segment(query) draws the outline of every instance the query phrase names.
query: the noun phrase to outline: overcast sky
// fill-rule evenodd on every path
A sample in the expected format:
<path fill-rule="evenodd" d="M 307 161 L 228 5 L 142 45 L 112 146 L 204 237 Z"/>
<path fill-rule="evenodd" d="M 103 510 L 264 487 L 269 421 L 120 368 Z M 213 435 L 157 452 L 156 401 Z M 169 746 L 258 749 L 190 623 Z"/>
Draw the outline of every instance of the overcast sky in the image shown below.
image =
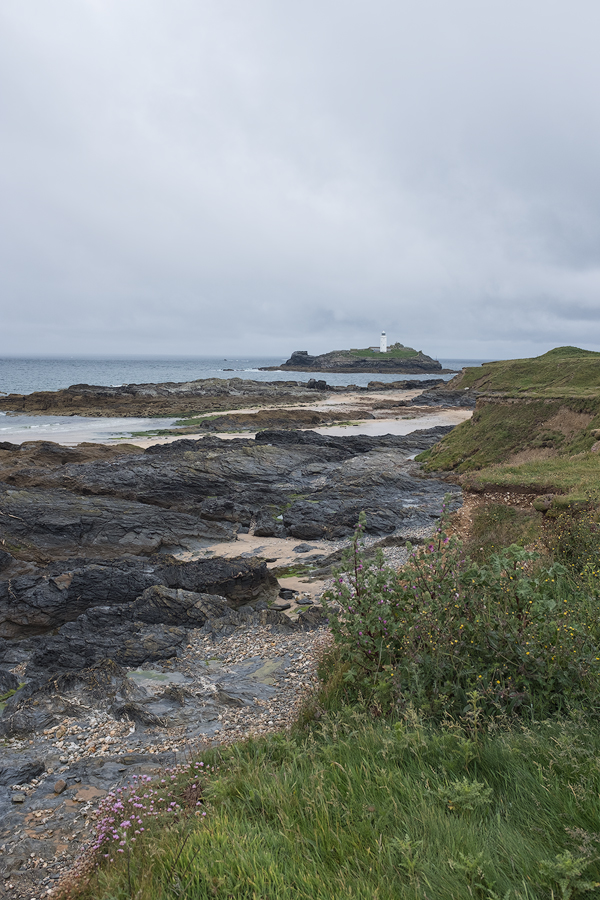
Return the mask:
<path fill-rule="evenodd" d="M 600 3 L 596 0 L 170 0 L 0 0 L 0 354 L 287 354 L 296 348 L 316 352 L 377 343 L 379 333 L 444 358 L 494 358 L 532 355 L 565 343 L 600 350 Z"/>

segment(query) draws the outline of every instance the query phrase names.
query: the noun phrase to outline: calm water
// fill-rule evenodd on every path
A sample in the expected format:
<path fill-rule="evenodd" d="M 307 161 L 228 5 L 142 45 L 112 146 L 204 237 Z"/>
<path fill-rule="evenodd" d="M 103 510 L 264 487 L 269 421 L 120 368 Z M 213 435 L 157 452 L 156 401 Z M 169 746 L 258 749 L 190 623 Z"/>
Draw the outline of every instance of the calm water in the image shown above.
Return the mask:
<path fill-rule="evenodd" d="M 52 391 L 78 384 L 101 385 L 117 385 L 137 383 L 181 382 L 205 378 L 228 378 L 237 377 L 262 381 L 274 381 L 287 380 L 306 381 L 313 377 L 324 378 L 323 373 L 307 372 L 261 372 L 258 367 L 281 365 L 285 358 L 252 357 L 246 358 L 199 357 L 111 358 L 5 358 L 0 358 L 0 393 L 29 393 L 42 390 Z M 372 380 L 388 382 L 403 379 L 440 377 L 435 375 L 416 376 L 393 374 L 347 374 L 333 373 L 325 375 L 328 383 L 335 385 L 355 384 L 365 386 Z M 480 365 L 484 360 L 445 360 L 439 360 L 444 368 L 460 369 L 466 365 Z M 441 376 L 449 380 L 451 375 Z"/>

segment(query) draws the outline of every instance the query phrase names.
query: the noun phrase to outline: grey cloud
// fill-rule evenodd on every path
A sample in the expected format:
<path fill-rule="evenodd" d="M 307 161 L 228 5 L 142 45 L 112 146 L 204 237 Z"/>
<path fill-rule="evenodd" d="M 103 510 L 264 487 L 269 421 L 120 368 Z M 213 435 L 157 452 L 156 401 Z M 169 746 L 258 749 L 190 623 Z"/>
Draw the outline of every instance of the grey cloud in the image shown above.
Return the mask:
<path fill-rule="evenodd" d="M 0 10 L 0 264 L 2 271 L 0 353 L 54 352 L 286 353 L 300 345 L 316 352 L 373 340 L 380 329 L 441 356 L 516 355 L 567 342 L 600 348 L 597 315 L 600 280 L 600 179 L 597 165 L 600 123 L 597 111 L 599 5 L 591 2 L 498 3 L 390 0 L 314 0 L 296 5 L 267 0 L 180 0 L 174 5 L 152 0 L 5 1 Z"/>

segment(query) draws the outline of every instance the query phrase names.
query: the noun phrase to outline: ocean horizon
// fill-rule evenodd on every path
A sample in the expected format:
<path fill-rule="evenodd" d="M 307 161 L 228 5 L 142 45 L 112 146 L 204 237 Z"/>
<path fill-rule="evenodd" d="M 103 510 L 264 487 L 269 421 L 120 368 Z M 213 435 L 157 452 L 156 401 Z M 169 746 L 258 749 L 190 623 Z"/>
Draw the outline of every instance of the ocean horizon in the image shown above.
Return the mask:
<path fill-rule="evenodd" d="M 210 378 L 240 378 L 266 382 L 287 380 L 306 381 L 312 378 L 325 378 L 332 386 L 354 384 L 365 387 L 372 380 L 388 382 L 404 379 L 430 379 L 441 377 L 449 380 L 453 375 L 407 375 L 396 373 L 333 373 L 311 372 L 260 371 L 261 367 L 281 365 L 287 357 L 223 357 L 219 356 L 177 357 L 149 356 L 137 357 L 14 357 L 4 356 L 0 358 L 0 394 L 27 394 L 37 391 L 55 391 L 79 384 L 110 386 L 147 383 L 180 382 Z M 489 360 L 439 359 L 444 368 L 459 370 L 465 366 L 477 366 Z"/>

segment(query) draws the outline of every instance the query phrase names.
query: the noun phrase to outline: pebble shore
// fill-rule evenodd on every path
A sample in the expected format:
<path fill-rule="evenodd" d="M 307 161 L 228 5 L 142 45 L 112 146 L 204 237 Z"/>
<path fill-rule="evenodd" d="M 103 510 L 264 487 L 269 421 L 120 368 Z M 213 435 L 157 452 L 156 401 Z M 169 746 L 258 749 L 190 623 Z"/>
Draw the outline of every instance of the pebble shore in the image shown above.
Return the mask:
<path fill-rule="evenodd" d="M 317 684 L 316 663 L 332 638 L 327 626 L 308 632 L 279 633 L 270 626 L 242 626 L 216 643 L 200 630 L 190 630 L 184 654 L 157 667 L 165 674 L 173 673 L 192 686 L 212 667 L 225 674 L 237 672 L 246 663 L 255 665 L 256 685 L 269 685 L 270 695 L 259 694 L 246 704 L 225 706 L 205 735 L 198 734 L 190 738 L 185 728 L 139 728 L 129 720 L 117 721 L 106 711 L 90 717 L 68 717 L 31 740 L 6 740 L 6 750 L 27 752 L 33 750 L 45 760 L 46 770 L 28 782 L 11 785 L 13 815 L 7 829 L 0 825 L 0 899 L 35 900 L 52 896 L 61 877 L 68 872 L 93 835 L 95 807 L 108 791 L 131 780 L 134 774 L 156 775 L 166 767 L 189 760 L 207 746 L 228 743 L 285 729 L 295 721 L 300 707 Z M 382 547 L 386 563 L 396 569 L 406 561 L 406 548 L 394 545 Z M 412 539 L 423 540 L 431 534 L 431 529 L 421 529 Z M 380 541 L 369 537 L 363 542 L 367 551 Z M 334 582 L 330 577 L 319 584 L 319 594 Z M 332 544 L 331 551 L 348 545 L 348 541 Z M 294 605 L 290 611 L 292 616 L 299 610 Z"/>
<path fill-rule="evenodd" d="M 245 660 L 268 660 L 273 671 L 271 699 L 257 698 L 251 706 L 232 707 L 218 717 L 218 730 L 207 740 L 189 740 L 184 734 L 162 733 L 159 727 L 149 743 L 148 732 L 138 740 L 132 722 L 117 722 L 108 715 L 85 721 L 68 717 L 58 726 L 48 729 L 37 738 L 39 751 L 48 759 L 59 763 L 28 783 L 11 785 L 14 806 L 22 810 L 21 827 L 0 830 L 0 865 L 6 870 L 0 885 L 0 897 L 15 900 L 37 900 L 53 895 L 58 879 L 68 871 L 93 835 L 94 808 L 105 793 L 139 773 L 157 774 L 164 766 L 187 760 L 208 745 L 224 744 L 286 728 L 295 720 L 299 707 L 316 684 L 316 667 L 318 658 L 331 639 L 329 630 L 325 628 L 306 633 L 278 634 L 266 625 L 262 628 L 241 628 L 216 644 L 204 635 L 192 631 L 184 656 L 163 669 L 172 668 L 189 677 L 205 666 L 207 659 L 227 670 Z M 11 750 L 27 750 L 33 741 L 6 741 Z M 104 769 L 110 771 L 109 782 L 99 776 Z M 285 664 L 277 669 L 277 661 Z"/>

